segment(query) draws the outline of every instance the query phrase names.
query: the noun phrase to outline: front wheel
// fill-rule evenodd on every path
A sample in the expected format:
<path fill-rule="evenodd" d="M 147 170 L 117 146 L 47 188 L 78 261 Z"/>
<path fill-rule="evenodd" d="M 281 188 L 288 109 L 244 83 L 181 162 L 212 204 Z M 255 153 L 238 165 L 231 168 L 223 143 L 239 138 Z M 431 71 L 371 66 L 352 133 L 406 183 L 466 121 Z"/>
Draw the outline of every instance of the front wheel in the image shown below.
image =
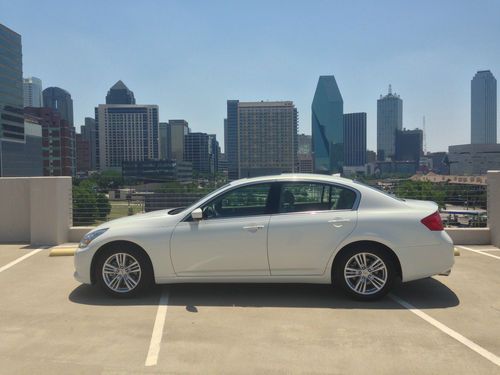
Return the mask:
<path fill-rule="evenodd" d="M 111 248 L 102 253 L 98 261 L 96 269 L 96 275 L 98 283 L 105 292 L 111 295 L 121 297 L 127 297 L 136 295 L 151 284 L 152 274 L 150 263 L 143 253 L 134 248 Z"/>
<path fill-rule="evenodd" d="M 386 251 L 378 248 L 370 249 L 365 249 L 353 248 L 341 254 L 340 259 L 335 264 L 333 276 L 335 285 L 339 286 L 349 295 L 361 300 L 376 300 L 386 295 L 391 290 L 395 275 L 395 269 L 393 261 Z"/>

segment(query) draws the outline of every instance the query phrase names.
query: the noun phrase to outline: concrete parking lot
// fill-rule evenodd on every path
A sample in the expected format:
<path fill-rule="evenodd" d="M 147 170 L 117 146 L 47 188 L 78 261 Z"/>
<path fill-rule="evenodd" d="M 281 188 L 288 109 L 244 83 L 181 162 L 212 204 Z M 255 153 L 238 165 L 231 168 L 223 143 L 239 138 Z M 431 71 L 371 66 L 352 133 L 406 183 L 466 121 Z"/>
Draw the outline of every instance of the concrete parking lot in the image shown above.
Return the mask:
<path fill-rule="evenodd" d="M 49 250 L 18 245 L 0 245 L 0 372 L 7 374 L 50 374 L 61 373 L 96 374 L 147 373 L 324 373 L 334 374 L 357 373 L 383 374 L 392 373 L 419 374 L 423 373 L 500 374 L 500 251 L 490 246 L 469 246 L 462 248 L 450 277 L 435 277 L 398 286 L 391 296 L 374 303 L 354 302 L 328 286 L 302 285 L 181 285 L 157 287 L 145 296 L 130 301 L 108 298 L 95 288 L 78 284 L 73 278 L 73 257 L 48 257 Z"/>

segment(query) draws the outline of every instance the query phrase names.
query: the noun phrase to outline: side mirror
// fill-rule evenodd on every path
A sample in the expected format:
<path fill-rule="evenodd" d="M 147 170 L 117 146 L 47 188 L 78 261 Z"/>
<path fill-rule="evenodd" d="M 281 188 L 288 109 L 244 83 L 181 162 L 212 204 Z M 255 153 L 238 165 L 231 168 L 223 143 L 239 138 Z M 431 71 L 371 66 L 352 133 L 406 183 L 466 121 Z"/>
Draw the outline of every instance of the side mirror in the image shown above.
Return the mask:
<path fill-rule="evenodd" d="M 192 219 L 198 221 L 203 219 L 203 212 L 201 208 L 196 208 L 196 209 L 192 211 L 191 215 Z"/>

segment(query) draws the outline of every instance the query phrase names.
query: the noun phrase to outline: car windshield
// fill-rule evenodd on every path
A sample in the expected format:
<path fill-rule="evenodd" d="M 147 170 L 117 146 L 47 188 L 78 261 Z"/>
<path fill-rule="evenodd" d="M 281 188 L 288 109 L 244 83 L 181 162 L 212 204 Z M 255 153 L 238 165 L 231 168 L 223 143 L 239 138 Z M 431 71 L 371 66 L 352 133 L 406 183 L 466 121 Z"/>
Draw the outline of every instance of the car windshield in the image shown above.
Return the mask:
<path fill-rule="evenodd" d="M 204 200 L 209 196 L 218 194 L 221 190 L 222 191 L 232 184 L 228 183 L 218 188 L 207 194 L 190 205 L 186 207 L 178 208 L 177 208 L 171 211 L 177 211 L 171 213 L 169 210 L 169 214 L 175 215 L 184 211 L 188 211 L 195 208 L 197 206 Z"/>

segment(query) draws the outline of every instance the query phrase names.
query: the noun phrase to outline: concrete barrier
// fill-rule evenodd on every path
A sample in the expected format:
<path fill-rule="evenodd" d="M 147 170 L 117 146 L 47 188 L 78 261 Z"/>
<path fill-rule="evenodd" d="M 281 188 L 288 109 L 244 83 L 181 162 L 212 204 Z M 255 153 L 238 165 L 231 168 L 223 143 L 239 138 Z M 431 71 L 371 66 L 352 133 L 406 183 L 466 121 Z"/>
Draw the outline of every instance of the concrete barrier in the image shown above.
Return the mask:
<path fill-rule="evenodd" d="M 68 241 L 68 229 L 72 223 L 71 213 L 72 195 L 72 177 L 5 177 L 0 179 L 0 242 L 22 242 L 34 245 L 57 245 Z"/>
<path fill-rule="evenodd" d="M 452 239 L 455 245 L 487 245 L 491 244 L 490 233 L 490 228 L 446 228 L 445 230 Z"/>
<path fill-rule="evenodd" d="M 81 227 L 71 227 L 69 228 L 68 239 L 69 242 L 72 242 L 79 243 L 83 236 L 94 228 L 93 226 L 83 226 Z"/>
<path fill-rule="evenodd" d="M 491 244 L 497 247 L 500 247 L 500 171 L 487 171 L 487 200 L 488 222 L 488 227 L 490 228 Z"/>

